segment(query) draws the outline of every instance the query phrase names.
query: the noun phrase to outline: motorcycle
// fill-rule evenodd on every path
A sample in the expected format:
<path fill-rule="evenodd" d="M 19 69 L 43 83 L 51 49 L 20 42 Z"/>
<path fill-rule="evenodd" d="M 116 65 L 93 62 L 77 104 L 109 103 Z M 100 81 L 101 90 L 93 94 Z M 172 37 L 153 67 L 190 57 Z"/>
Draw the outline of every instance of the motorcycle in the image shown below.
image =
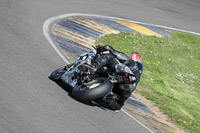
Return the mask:
<path fill-rule="evenodd" d="M 112 93 L 112 89 L 115 83 L 118 83 L 116 76 L 117 73 L 112 71 L 112 69 L 108 66 L 103 66 L 105 67 L 98 69 L 100 70 L 95 70 L 95 68 L 91 67 L 92 61 L 98 56 L 102 56 L 100 55 L 105 53 L 98 52 L 96 48 L 93 49 L 95 50 L 92 50 L 87 53 L 81 54 L 74 63 L 64 66 L 53 71 L 49 77 L 52 80 L 56 82 L 60 82 L 60 81 L 65 84 L 69 87 L 72 88 L 71 91 L 71 96 L 78 100 L 83 101 L 89 101 L 99 99 L 105 100 L 105 98 L 107 99 L 112 98 L 108 95 Z M 118 99 L 119 99 L 119 97 L 115 95 L 113 96 Z M 137 79 L 132 79 L 135 80 Z"/>

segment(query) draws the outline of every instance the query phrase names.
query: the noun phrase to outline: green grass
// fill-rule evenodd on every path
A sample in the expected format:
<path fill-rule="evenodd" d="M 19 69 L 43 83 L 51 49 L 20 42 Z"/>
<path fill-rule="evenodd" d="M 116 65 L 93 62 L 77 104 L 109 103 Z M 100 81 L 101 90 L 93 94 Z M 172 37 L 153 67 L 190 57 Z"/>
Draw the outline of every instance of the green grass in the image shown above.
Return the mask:
<path fill-rule="evenodd" d="M 170 31 L 171 37 L 165 37 L 147 36 L 139 34 L 122 33 L 118 34 L 113 34 L 107 35 L 103 37 L 96 41 L 96 45 L 110 45 L 117 50 L 122 52 L 128 54 L 134 51 L 138 52 L 142 55 L 144 69 L 139 85 L 141 88 L 145 88 L 147 89 L 136 90 L 148 99 L 153 101 L 162 111 L 170 117 L 172 121 L 183 127 L 187 130 L 191 132 L 200 132 L 200 45 L 200 36 L 186 33 L 178 32 L 174 32 Z"/>

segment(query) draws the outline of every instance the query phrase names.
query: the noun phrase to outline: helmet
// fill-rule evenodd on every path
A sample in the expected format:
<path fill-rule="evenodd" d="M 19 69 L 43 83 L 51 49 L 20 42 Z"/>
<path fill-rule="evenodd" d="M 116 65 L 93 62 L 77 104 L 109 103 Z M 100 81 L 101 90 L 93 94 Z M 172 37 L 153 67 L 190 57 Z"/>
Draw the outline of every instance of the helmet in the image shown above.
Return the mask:
<path fill-rule="evenodd" d="M 133 52 L 128 55 L 130 59 L 134 60 L 136 62 L 142 63 L 142 59 L 140 55 L 141 54 L 135 53 L 137 52 Z"/>

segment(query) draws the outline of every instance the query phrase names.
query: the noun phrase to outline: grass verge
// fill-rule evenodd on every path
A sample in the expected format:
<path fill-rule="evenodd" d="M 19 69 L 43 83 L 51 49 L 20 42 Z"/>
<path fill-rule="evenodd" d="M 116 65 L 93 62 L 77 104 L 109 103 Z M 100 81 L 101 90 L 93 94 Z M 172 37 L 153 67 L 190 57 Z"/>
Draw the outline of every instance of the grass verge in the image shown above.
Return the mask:
<path fill-rule="evenodd" d="M 193 132 L 200 132 L 200 46 L 200 36 L 181 32 L 174 32 L 170 31 L 171 37 L 165 37 L 147 36 L 139 34 L 124 33 L 107 35 L 103 37 L 96 41 L 96 45 L 110 45 L 117 50 L 122 52 L 128 54 L 134 51 L 140 53 L 143 59 L 144 71 L 141 78 L 140 82 L 138 86 L 148 89 L 140 90 L 136 90 L 148 99 L 153 101 L 163 112 L 169 116 L 172 121 L 181 126 L 186 130 Z"/>

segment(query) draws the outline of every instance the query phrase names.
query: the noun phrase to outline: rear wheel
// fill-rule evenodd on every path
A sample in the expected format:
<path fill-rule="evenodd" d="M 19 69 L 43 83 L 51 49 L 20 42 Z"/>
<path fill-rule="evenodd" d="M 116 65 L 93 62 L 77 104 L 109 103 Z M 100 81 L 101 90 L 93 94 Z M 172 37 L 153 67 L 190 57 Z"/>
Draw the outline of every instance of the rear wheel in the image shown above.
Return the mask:
<path fill-rule="evenodd" d="M 97 78 L 91 81 L 86 84 L 82 85 L 77 85 L 72 91 L 72 96 L 76 99 L 82 101 L 87 101 L 96 99 L 104 97 L 105 95 L 112 91 L 113 84 L 106 78 Z"/>
<path fill-rule="evenodd" d="M 61 67 L 53 71 L 49 77 L 50 79 L 56 82 L 57 82 L 61 81 L 61 77 L 68 69 L 69 68 L 74 64 L 69 64 L 69 65 Z"/>

